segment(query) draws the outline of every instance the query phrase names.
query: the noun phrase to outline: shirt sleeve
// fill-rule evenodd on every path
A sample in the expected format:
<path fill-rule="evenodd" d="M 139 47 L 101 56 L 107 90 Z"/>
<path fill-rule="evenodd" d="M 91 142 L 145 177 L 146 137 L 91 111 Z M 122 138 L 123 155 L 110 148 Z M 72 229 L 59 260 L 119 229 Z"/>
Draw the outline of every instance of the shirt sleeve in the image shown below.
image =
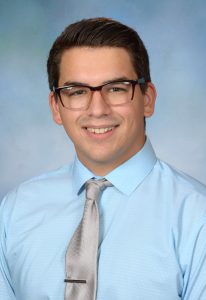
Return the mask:
<path fill-rule="evenodd" d="M 178 258 L 180 266 L 182 270 L 183 282 L 183 286 L 181 295 L 181 299 L 186 300 L 206 300 L 206 199 L 205 194 L 193 193 L 185 198 L 179 215 L 178 224 Z"/>
<path fill-rule="evenodd" d="M 192 248 L 190 243 L 192 242 L 188 239 L 187 247 L 186 251 L 188 251 L 188 263 L 185 269 L 184 280 L 184 288 L 183 295 L 182 299 L 187 300 L 206 300 L 206 218 L 203 223 L 199 225 L 199 230 L 197 230 L 195 239 Z"/>
<path fill-rule="evenodd" d="M 6 214 L 7 216 L 6 209 L 6 205 L 5 205 L 7 198 L 5 197 L 0 204 L 0 299 L 5 300 L 16 300 L 16 299 L 12 285 L 12 282 L 8 266 L 6 254 L 6 242 L 7 238 L 6 221 Z"/>

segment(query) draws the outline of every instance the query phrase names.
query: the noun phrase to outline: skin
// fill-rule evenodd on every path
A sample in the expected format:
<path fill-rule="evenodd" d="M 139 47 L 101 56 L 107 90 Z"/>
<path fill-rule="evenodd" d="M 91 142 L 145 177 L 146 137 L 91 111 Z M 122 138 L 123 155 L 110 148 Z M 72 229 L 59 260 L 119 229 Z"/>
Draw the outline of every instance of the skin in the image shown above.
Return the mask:
<path fill-rule="evenodd" d="M 49 96 L 49 101 L 54 121 L 59 125 L 63 125 L 68 135 L 74 144 L 78 158 L 83 164 L 95 174 L 101 176 L 105 175 L 126 161 L 139 151 L 143 146 L 145 142 L 145 138 L 144 117 L 149 117 L 153 114 L 156 96 L 155 86 L 150 82 L 144 95 L 142 93 L 138 84 L 135 88 L 134 97 L 132 101 L 121 106 L 109 106 L 102 97 L 99 91 L 94 91 L 91 103 L 88 109 L 83 111 L 72 111 L 63 107 L 60 101 L 55 101 L 53 91 Z M 63 86 L 68 81 L 75 82 L 79 82 L 93 86 L 97 86 L 102 84 L 107 81 L 122 77 L 129 79 L 137 79 L 137 75 L 133 67 L 129 54 L 124 48 L 104 47 L 99 48 L 81 47 L 75 47 L 64 52 L 61 59 L 60 70 L 59 86 Z M 87 128 L 107 128 L 112 126 L 112 130 L 101 134 L 93 133 L 87 130 Z"/>

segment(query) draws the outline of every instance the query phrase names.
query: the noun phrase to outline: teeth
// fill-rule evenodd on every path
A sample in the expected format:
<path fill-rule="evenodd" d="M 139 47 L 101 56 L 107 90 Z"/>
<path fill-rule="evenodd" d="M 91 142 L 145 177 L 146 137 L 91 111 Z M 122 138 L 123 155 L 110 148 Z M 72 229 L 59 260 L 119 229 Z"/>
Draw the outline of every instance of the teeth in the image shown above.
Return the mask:
<path fill-rule="evenodd" d="M 96 134 L 102 134 L 106 132 L 110 131 L 115 127 L 109 127 L 105 128 L 87 128 L 88 131 Z"/>

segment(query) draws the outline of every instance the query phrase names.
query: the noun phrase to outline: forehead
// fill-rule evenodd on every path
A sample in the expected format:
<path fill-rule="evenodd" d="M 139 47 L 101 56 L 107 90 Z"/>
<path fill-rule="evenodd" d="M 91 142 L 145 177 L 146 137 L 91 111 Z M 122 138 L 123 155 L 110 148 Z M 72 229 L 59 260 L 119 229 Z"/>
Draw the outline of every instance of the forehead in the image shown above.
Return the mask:
<path fill-rule="evenodd" d="M 59 83 L 63 84 L 65 81 L 72 80 L 92 84 L 98 84 L 106 80 L 111 80 L 109 79 L 124 77 L 132 79 L 136 79 L 137 76 L 133 66 L 131 58 L 127 50 L 123 48 L 109 47 L 100 47 L 96 48 L 92 47 L 75 47 L 64 51 L 61 58 L 60 67 L 60 74 Z"/>

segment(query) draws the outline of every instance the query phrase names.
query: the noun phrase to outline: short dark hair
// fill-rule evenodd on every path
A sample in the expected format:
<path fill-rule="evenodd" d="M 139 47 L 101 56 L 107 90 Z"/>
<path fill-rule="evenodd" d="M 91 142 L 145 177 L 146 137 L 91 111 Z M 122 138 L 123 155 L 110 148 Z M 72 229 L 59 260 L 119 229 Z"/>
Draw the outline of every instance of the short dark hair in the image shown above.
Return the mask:
<path fill-rule="evenodd" d="M 151 81 L 150 74 L 148 53 L 141 39 L 135 30 L 119 22 L 111 19 L 101 17 L 103 18 L 98 18 L 84 19 L 78 22 L 72 24 L 67 27 L 55 41 L 50 51 L 47 63 L 48 78 L 50 90 L 58 86 L 59 76 L 60 75 L 59 68 L 63 52 L 69 48 L 86 46 L 93 47 L 114 47 L 123 48 L 127 50 L 131 57 L 134 68 L 139 78 L 144 77 L 145 81 L 147 82 Z M 146 90 L 147 84 L 145 84 L 140 86 L 143 93 Z"/>

